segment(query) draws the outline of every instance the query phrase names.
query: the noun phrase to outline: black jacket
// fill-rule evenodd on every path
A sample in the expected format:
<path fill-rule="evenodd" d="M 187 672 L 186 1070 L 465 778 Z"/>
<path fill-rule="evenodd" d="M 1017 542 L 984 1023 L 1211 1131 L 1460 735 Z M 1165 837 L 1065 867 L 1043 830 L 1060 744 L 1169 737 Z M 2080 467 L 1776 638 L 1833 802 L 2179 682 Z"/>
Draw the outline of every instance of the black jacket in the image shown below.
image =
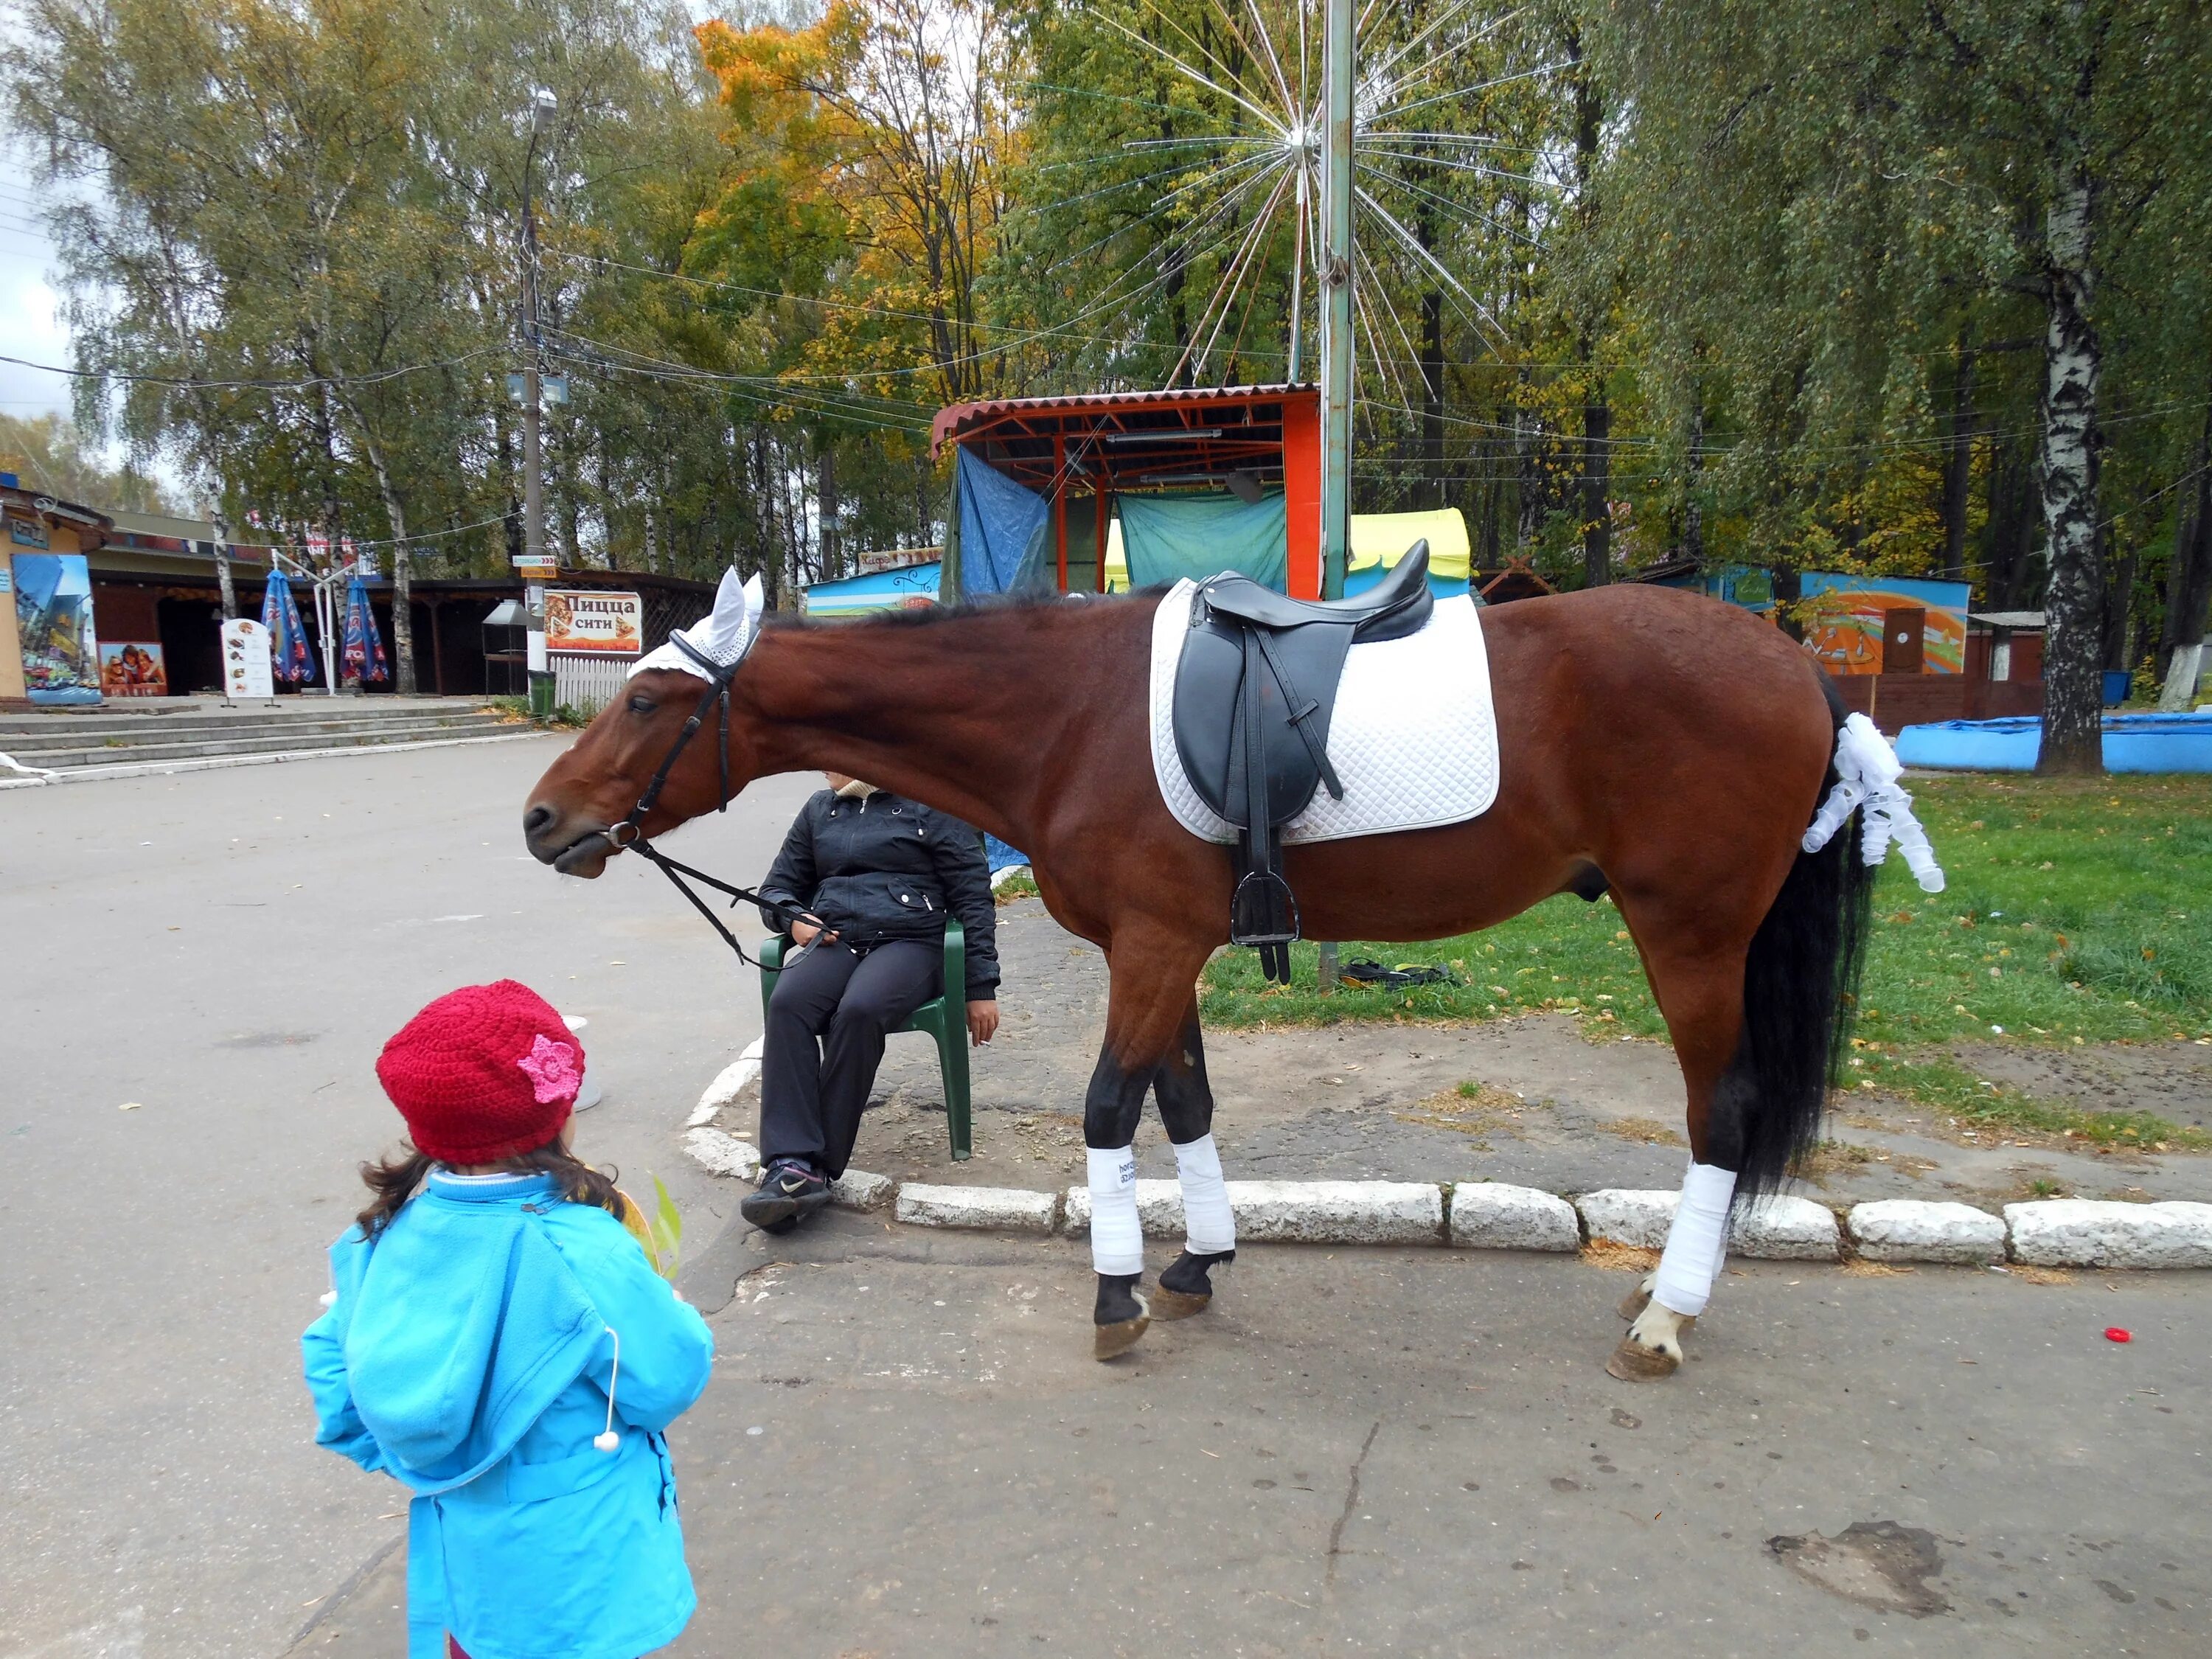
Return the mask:
<path fill-rule="evenodd" d="M 894 939 L 941 939 L 946 914 L 958 915 L 965 933 L 967 1000 L 991 1000 L 1000 978 L 995 948 L 995 904 L 979 832 L 957 818 L 883 790 L 862 799 L 841 799 L 826 788 L 811 796 L 796 819 L 759 890 L 763 898 L 786 912 L 810 911 L 852 944 L 866 945 Z M 763 909 L 767 926 L 785 928 L 790 918 Z"/>

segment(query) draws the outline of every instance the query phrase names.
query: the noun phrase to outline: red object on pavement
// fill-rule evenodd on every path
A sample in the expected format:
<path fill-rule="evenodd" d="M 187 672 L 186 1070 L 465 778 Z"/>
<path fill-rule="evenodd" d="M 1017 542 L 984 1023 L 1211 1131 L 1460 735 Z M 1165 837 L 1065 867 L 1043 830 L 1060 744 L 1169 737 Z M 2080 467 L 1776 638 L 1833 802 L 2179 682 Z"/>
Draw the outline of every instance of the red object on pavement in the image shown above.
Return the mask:
<path fill-rule="evenodd" d="M 2124 1344 L 2132 1340 L 2131 1333 L 2124 1328 L 2113 1327 L 2106 1328 L 2104 1334 L 2109 1341 Z"/>

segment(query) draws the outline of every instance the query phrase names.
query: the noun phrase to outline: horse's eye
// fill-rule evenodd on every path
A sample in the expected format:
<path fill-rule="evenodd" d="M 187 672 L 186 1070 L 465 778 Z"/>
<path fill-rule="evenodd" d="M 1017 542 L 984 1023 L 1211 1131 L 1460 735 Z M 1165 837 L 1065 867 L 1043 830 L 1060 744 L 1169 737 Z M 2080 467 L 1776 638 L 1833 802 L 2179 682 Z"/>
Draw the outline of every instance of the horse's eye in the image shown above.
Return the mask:
<path fill-rule="evenodd" d="M 640 696 L 634 696 L 628 700 L 628 707 L 631 712 L 642 715 L 650 714 L 655 711 L 657 705 L 648 698 Z"/>

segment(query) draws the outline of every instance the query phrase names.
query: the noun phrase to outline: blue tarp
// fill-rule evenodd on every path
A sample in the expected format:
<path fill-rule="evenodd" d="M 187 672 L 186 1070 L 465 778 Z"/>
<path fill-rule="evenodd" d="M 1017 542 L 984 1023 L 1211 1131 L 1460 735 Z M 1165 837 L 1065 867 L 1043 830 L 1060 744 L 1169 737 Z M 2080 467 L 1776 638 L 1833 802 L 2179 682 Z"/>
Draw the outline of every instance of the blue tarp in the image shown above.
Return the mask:
<path fill-rule="evenodd" d="M 960 588 L 963 597 L 1002 592 L 1014 586 L 1025 554 L 1047 523 L 1049 511 L 1046 498 L 991 468 L 962 447 L 957 452 L 957 471 L 959 519 Z"/>
<path fill-rule="evenodd" d="M 1277 490 L 1250 504 L 1226 492 L 1169 495 L 1124 495 L 1120 499 L 1123 551 L 1132 585 L 1139 588 L 1188 577 L 1198 580 L 1224 571 L 1239 571 L 1280 593 L 1287 588 L 1287 518 L 1284 495 Z"/>
<path fill-rule="evenodd" d="M 984 836 L 986 855 L 990 870 L 994 875 L 1006 868 L 1028 866 L 1030 861 L 1027 855 L 987 832 Z"/>

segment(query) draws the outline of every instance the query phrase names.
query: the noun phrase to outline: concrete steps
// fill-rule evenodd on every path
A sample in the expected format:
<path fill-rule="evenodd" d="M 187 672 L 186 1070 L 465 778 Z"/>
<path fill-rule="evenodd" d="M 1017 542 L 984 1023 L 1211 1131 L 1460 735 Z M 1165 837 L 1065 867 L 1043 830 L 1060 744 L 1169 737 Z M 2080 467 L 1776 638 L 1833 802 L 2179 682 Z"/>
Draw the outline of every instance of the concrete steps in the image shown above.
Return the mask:
<path fill-rule="evenodd" d="M 118 764 L 151 764 L 229 757 L 337 750 L 511 734 L 525 730 L 472 702 L 377 699 L 374 702 L 272 713 L 240 709 L 225 712 L 186 708 L 161 714 L 114 713 L 20 716 L 0 719 L 0 750 L 26 765 L 58 770 Z"/>

